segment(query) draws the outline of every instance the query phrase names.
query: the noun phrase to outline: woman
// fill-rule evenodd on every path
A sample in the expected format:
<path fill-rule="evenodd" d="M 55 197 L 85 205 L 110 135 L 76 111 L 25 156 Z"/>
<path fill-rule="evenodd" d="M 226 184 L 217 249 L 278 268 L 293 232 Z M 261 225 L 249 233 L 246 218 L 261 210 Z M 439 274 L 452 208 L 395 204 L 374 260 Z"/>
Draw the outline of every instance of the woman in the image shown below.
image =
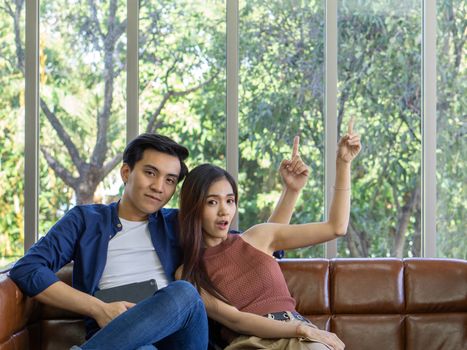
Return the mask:
<path fill-rule="evenodd" d="M 350 164 L 361 149 L 359 136 L 353 133 L 351 121 L 346 135 L 340 140 L 337 153 L 335 190 L 328 221 L 324 222 L 295 225 L 273 224 L 268 223 L 256 225 L 240 235 L 229 234 L 229 227 L 237 208 L 237 186 L 231 175 L 221 168 L 207 164 L 195 168 L 188 175 L 182 187 L 180 197 L 180 228 L 184 262 L 177 272 L 177 278 L 186 279 L 195 285 L 201 293 L 209 317 L 240 334 L 226 349 L 343 349 L 344 345 L 335 334 L 320 330 L 296 312 L 295 301 L 291 296 L 278 264 L 272 256 L 273 251 L 300 248 L 332 240 L 346 233 L 350 209 Z"/>

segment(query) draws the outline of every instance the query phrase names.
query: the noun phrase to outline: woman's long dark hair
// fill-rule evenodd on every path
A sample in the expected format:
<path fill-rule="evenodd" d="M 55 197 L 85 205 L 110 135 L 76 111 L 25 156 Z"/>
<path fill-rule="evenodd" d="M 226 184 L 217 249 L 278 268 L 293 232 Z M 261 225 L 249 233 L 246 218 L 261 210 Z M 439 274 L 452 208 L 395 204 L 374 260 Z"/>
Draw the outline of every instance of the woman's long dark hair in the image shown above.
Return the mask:
<path fill-rule="evenodd" d="M 202 224 L 202 216 L 209 188 L 214 183 L 225 178 L 232 187 L 235 197 L 235 201 L 237 205 L 238 195 L 237 184 L 233 178 L 228 172 L 221 168 L 210 164 L 204 164 L 196 167 L 188 173 L 181 188 L 179 212 L 180 238 L 183 254 L 183 266 L 182 279 L 186 280 L 192 283 L 197 287 L 198 291 L 202 289 L 214 296 L 226 301 L 222 295 L 212 283 L 208 276 L 203 262 L 204 246 Z"/>

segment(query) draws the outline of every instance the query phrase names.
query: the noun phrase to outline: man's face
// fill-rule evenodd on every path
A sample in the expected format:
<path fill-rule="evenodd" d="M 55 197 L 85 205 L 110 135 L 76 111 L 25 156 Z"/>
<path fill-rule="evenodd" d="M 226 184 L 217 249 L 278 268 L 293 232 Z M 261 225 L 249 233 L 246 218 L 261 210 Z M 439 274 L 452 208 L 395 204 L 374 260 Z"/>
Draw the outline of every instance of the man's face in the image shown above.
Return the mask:
<path fill-rule="evenodd" d="M 119 210 L 119 215 L 125 219 L 135 221 L 146 220 L 149 214 L 156 212 L 164 206 L 171 198 L 175 191 L 181 169 L 180 161 L 177 157 L 156 151 L 152 149 L 148 149 L 144 151 L 142 159 L 137 162 L 132 170 L 127 164 L 123 164 L 121 170 L 122 179 L 126 185 Z"/>

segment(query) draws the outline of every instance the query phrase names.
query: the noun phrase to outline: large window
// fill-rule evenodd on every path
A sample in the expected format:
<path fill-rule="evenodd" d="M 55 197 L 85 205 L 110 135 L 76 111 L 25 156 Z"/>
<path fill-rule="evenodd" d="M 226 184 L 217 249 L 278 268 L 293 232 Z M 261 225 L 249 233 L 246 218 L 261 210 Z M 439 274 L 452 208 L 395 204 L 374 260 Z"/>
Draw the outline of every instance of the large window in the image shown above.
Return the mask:
<path fill-rule="evenodd" d="M 116 174 L 109 174 L 120 161 L 119 153 L 124 145 L 125 125 L 125 99 L 126 11 L 125 0 L 111 1 L 108 5 L 101 2 L 41 1 L 39 18 L 40 24 L 39 54 L 40 74 L 40 161 L 39 234 L 44 234 L 52 224 L 72 206 L 78 203 L 106 202 L 118 193 Z"/>
<path fill-rule="evenodd" d="M 119 192 L 118 171 L 111 172 L 120 162 L 125 139 L 125 106 L 126 14 L 126 2 L 122 0 L 106 2 L 70 2 L 62 0 L 40 2 L 40 39 L 39 43 L 40 85 L 40 160 L 39 235 L 44 234 L 62 214 L 75 204 L 111 201 Z"/>
<path fill-rule="evenodd" d="M 466 129 L 467 93 L 466 35 L 467 17 L 467 6 L 465 1 L 456 0 L 452 1 L 438 1 L 437 79 L 437 188 L 437 255 L 441 257 L 454 257 L 467 259 L 467 243 L 465 225 L 467 218 L 466 212 L 467 200 L 467 172 L 465 151 L 467 147 Z"/>
<path fill-rule="evenodd" d="M 24 71 L 25 58 L 24 53 L 24 28 L 25 22 L 23 2 L 4 2 L 0 7 L 0 267 L 23 255 L 24 235 L 24 179 L 23 175 L 24 171 Z"/>
<path fill-rule="evenodd" d="M 311 168 L 311 177 L 301 196 L 292 219 L 293 223 L 322 220 L 330 200 L 326 196 L 332 175 L 329 140 L 341 136 L 350 117 L 356 116 L 356 130 L 362 135 L 363 151 L 353 165 L 352 209 L 348 235 L 338 241 L 336 252 L 323 245 L 290 253 L 289 257 L 343 257 L 432 256 L 466 258 L 465 216 L 466 198 L 465 140 L 466 80 L 466 5 L 461 0 L 437 0 L 437 18 L 428 18 L 422 5 L 435 6 L 433 2 L 383 0 L 375 1 L 344 0 L 276 1 L 255 0 L 99 1 L 42 0 L 37 16 L 40 32 L 25 22 L 25 0 L 0 1 L 0 203 L 0 266 L 23 254 L 24 232 L 30 240 L 44 234 L 64 212 L 77 203 L 108 202 L 117 199 L 123 189 L 118 172 L 129 126 L 134 121 L 140 132 L 156 131 L 172 137 L 190 148 L 190 167 L 207 161 L 226 167 L 237 154 L 225 145 L 238 132 L 238 168 L 233 169 L 240 185 L 239 227 L 243 229 L 267 219 L 279 196 L 280 186 L 277 170 L 281 159 L 290 156 L 293 136 L 301 135 L 301 155 Z M 428 168 L 422 155 L 427 138 L 423 100 L 426 86 L 437 82 L 436 150 L 426 156 L 436 162 L 436 227 L 425 226 L 424 177 Z M 30 144 L 25 134 L 31 124 L 25 124 L 36 110 L 39 123 L 38 173 L 41 193 L 25 196 L 29 182 L 24 180 L 25 152 Z M 423 48 L 424 27 L 438 28 L 436 46 L 437 71 L 421 76 L 428 54 Z M 36 58 L 39 67 L 38 86 L 25 78 L 24 57 Z M 38 230 L 23 223 L 33 209 L 38 219 Z M 38 103 L 31 108 L 24 92 L 38 93 Z M 437 249 L 427 255 L 423 244 L 427 242 Z M 39 37 L 38 45 L 28 45 L 26 38 Z M 138 32 L 138 46 L 126 36 Z M 330 113 L 330 102 L 337 96 L 337 102 Z M 29 208 L 29 198 L 39 205 Z M 238 43 L 231 34 L 238 29 Z M 129 100 L 137 102 L 132 113 Z M 327 73 L 338 72 L 336 81 Z M 338 128 L 329 127 L 331 118 Z M 177 196 L 169 205 L 177 205 Z M 138 88 L 127 89 L 134 82 Z"/>
<path fill-rule="evenodd" d="M 324 23 L 324 2 L 320 0 L 303 2 L 291 1 L 258 1 L 240 1 L 240 32 L 239 142 L 240 157 L 239 176 L 240 202 L 240 228 L 245 229 L 257 223 L 266 221 L 279 197 L 281 189 L 278 173 L 279 163 L 285 158 L 290 158 L 293 138 L 296 134 L 301 136 L 300 152 L 305 162 L 310 165 L 312 174 L 297 206 L 292 222 L 321 221 L 324 214 Z M 324 255 L 323 245 L 298 251 L 290 252 L 288 256 Z"/>
<path fill-rule="evenodd" d="M 356 115 L 355 129 L 362 135 L 363 152 L 353 164 L 352 181 L 352 213 L 347 236 L 339 242 L 339 256 L 362 257 L 394 257 L 420 256 L 421 218 L 420 194 L 421 180 L 421 36 L 422 10 L 420 1 L 347 1 L 341 0 L 338 9 L 338 73 L 339 77 L 338 120 L 339 134 L 345 133 L 348 119 Z"/>
<path fill-rule="evenodd" d="M 158 132 L 169 136 L 186 146 L 190 152 L 190 157 L 187 162 L 189 167 L 206 162 L 210 162 L 225 168 L 225 136 L 226 130 L 225 107 L 225 74 L 226 57 L 225 42 L 226 38 L 225 5 L 224 1 L 215 0 L 205 1 L 174 1 L 142 1 L 139 15 L 139 109 L 140 117 L 139 126 L 140 132 Z M 177 192 L 168 206 L 177 206 Z"/>

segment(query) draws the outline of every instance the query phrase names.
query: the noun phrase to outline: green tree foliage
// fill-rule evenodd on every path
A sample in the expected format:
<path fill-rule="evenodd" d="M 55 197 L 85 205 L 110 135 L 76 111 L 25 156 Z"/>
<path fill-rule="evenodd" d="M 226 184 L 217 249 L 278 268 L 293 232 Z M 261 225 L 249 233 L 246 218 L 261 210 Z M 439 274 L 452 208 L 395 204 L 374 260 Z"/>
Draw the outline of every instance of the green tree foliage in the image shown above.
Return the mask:
<path fill-rule="evenodd" d="M 324 83 L 323 79 L 324 67 L 324 9 L 320 1 L 303 2 L 299 1 L 271 2 L 265 1 L 244 1 L 240 10 L 240 80 L 239 128 L 240 148 L 240 227 L 247 227 L 267 219 L 280 193 L 280 184 L 277 174 L 277 170 L 282 159 L 290 156 L 293 137 L 298 134 L 301 136 L 301 153 L 306 163 L 310 165 L 312 175 L 297 206 L 293 222 L 317 221 L 323 219 L 324 197 Z M 293 252 L 291 256 L 306 256 L 312 254 L 318 255 L 323 253 L 322 246 Z"/>
<path fill-rule="evenodd" d="M 438 256 L 442 257 L 459 258 L 467 259 L 467 245 L 465 225 L 466 220 L 467 188 L 467 171 L 465 159 L 465 150 L 467 146 L 466 129 L 467 93 L 467 74 L 466 51 L 467 29 L 467 4 L 463 1 L 444 0 L 438 2 L 438 17 L 437 64 L 438 68 L 437 95 L 437 199 L 437 238 Z"/>
<path fill-rule="evenodd" d="M 353 207 L 349 232 L 339 250 L 340 254 L 354 256 L 420 256 L 420 234 L 421 124 L 421 25 L 421 8 L 419 3 L 406 3 L 390 6 L 381 6 L 389 2 L 376 3 L 367 1 L 360 2 L 350 1 L 339 8 L 339 53 L 338 60 L 339 78 L 338 129 L 343 130 L 343 120 L 350 115 L 357 115 L 357 129 L 363 136 L 364 151 L 354 164 L 353 183 Z"/>
<path fill-rule="evenodd" d="M 418 2 L 341 1 L 339 5 L 339 72 L 338 129 L 340 134 L 351 114 L 357 117 L 356 129 L 363 137 L 364 150 L 353 166 L 353 201 L 349 233 L 339 246 L 340 256 L 420 256 L 421 102 L 421 10 Z M 57 1 L 41 1 L 40 16 L 41 111 L 40 228 L 42 234 L 73 204 L 114 199 L 121 190 L 120 179 L 114 170 L 120 162 L 125 140 L 126 85 L 125 80 L 126 40 L 126 1 Z M 255 0 L 241 2 L 240 13 L 240 226 L 244 228 L 267 219 L 280 191 L 277 169 L 281 160 L 290 155 L 292 137 L 300 132 L 302 156 L 311 168 L 310 180 L 299 201 L 293 222 L 322 220 L 324 211 L 324 9 L 322 1 L 291 1 L 275 2 Z M 141 0 L 139 41 L 140 131 L 161 131 L 188 146 L 191 154 L 190 167 L 205 161 L 225 166 L 225 100 L 226 30 L 224 1 L 157 1 Z M 467 244 L 462 224 L 465 218 L 465 161 L 461 153 L 465 146 L 466 75 L 465 54 L 466 23 L 465 4 L 459 0 L 442 0 L 438 7 L 438 214 L 438 248 L 441 256 L 466 258 Z M 1 1 L 0 6 L 0 182 L 0 255 L 21 255 L 23 231 L 24 45 L 24 0 Z M 324 249 L 320 246 L 293 252 L 294 257 L 321 256 Z"/>
<path fill-rule="evenodd" d="M 16 11 L 14 4 L 4 4 L 0 9 L 0 97 L 0 144 L 0 266 L 3 257 L 18 256 L 22 254 L 24 237 L 23 231 L 23 214 L 22 210 L 24 201 L 23 193 L 24 185 L 23 177 L 24 167 L 23 155 L 24 133 L 24 94 L 23 90 L 24 82 L 22 71 L 17 66 L 17 57 L 22 55 L 15 45 L 15 35 L 12 16 L 20 17 L 20 11 Z"/>
<path fill-rule="evenodd" d="M 225 106 L 225 67 L 226 63 L 225 50 L 225 3 L 219 0 L 203 1 L 180 0 L 175 2 L 168 0 L 159 2 L 145 1 L 140 2 L 139 34 L 140 60 L 140 129 L 150 132 L 156 131 L 168 135 L 186 146 L 190 152 L 189 167 L 205 162 L 210 162 L 225 167 L 225 135 L 226 129 Z M 177 206 L 178 197 L 177 193 L 168 205 Z"/>
<path fill-rule="evenodd" d="M 223 164 L 225 137 L 225 5 L 223 1 L 181 1 L 142 1 L 140 5 L 140 28 L 139 35 L 140 57 L 140 100 L 141 128 L 149 132 L 157 131 L 169 135 L 189 148 L 191 155 L 189 162 L 192 165 L 207 161 Z"/>

